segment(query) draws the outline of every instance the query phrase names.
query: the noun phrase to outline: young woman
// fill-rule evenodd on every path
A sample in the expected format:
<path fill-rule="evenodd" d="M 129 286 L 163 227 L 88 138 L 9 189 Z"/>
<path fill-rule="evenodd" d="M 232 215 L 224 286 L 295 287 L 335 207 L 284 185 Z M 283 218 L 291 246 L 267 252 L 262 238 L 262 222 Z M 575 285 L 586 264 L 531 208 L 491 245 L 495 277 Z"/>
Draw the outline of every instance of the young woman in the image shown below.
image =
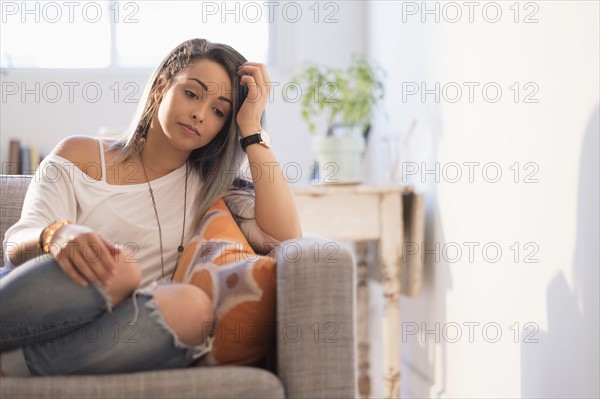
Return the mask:
<path fill-rule="evenodd" d="M 27 192 L 21 219 L 6 232 L 4 247 L 10 262 L 17 267 L 0 280 L 0 373 L 17 376 L 115 373 L 187 366 L 211 349 L 208 325 L 212 322 L 212 304 L 205 293 L 192 285 L 169 283 L 184 246 L 194 233 L 196 223 L 217 198 L 224 197 L 248 239 L 258 251 L 265 252 L 278 241 L 301 237 L 300 225 L 291 190 L 277 164 L 261 122 L 271 86 L 265 65 L 250 62 L 229 46 L 195 38 L 181 44 L 167 56 L 150 79 L 140 110 L 127 134 L 118 140 L 73 137 L 63 140 L 41 164 Z M 240 194 L 240 180 L 236 178 L 245 151 L 250 162 L 255 196 Z"/>

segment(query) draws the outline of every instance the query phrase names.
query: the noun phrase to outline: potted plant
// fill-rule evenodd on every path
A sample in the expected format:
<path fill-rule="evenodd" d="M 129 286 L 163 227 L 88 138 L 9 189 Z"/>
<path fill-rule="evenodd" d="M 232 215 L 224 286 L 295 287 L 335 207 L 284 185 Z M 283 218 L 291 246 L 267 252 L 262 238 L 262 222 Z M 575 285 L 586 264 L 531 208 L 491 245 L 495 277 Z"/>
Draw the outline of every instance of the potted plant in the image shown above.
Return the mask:
<path fill-rule="evenodd" d="M 291 79 L 301 88 L 301 116 L 308 125 L 309 131 L 314 134 L 316 130 L 315 118 L 324 114 L 327 118 L 327 131 L 313 137 L 312 147 L 319 167 L 319 177 L 315 182 L 326 183 L 351 183 L 360 182 L 362 157 L 368 137 L 374 108 L 384 97 L 383 71 L 377 66 L 368 62 L 363 55 L 354 55 L 348 69 L 332 68 L 312 63 L 305 66 L 302 71 Z"/>

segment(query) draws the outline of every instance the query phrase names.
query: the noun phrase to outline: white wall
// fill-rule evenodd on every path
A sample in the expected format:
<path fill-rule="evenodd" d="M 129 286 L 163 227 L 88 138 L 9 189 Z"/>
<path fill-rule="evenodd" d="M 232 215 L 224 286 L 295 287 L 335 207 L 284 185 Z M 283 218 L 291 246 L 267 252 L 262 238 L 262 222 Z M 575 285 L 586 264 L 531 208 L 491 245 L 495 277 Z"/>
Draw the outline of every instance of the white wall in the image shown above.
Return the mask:
<path fill-rule="evenodd" d="M 60 139 L 73 135 L 97 135 L 100 128 L 105 127 L 118 129 L 126 127 L 137 106 L 135 100 L 139 100 L 151 71 L 136 71 L 118 70 L 114 71 L 90 70 L 9 70 L 1 76 L 2 90 L 0 128 L 0 155 L 3 162 L 7 162 L 8 150 L 8 143 L 11 138 L 18 138 L 24 146 L 36 145 L 45 154 L 49 153 Z"/>
<path fill-rule="evenodd" d="M 136 103 L 126 102 L 126 94 L 133 94 L 130 98 L 139 99 L 152 70 L 9 70 L 1 75 L 2 91 L 0 106 L 0 161 L 7 162 L 9 140 L 17 137 L 26 145 L 36 144 L 42 152 L 48 153 L 60 139 L 74 134 L 95 135 L 101 127 L 119 129 L 127 126 L 136 108 Z M 310 136 L 304 123 L 300 118 L 299 104 L 283 101 L 282 90 L 298 67 L 309 60 L 333 66 L 345 64 L 354 52 L 364 52 L 366 44 L 365 17 L 366 6 L 362 1 L 337 3 L 335 8 L 320 5 L 317 17 L 313 2 L 296 2 L 302 13 L 297 19 L 291 7 L 285 16 L 282 11 L 286 2 L 280 2 L 280 6 L 273 11 L 274 64 L 269 70 L 271 80 L 277 84 L 273 91 L 273 101 L 267 108 L 268 129 L 275 141 L 274 151 L 283 165 L 293 162 L 301 165 L 303 174 L 295 184 L 301 185 L 309 183 L 309 168 L 313 161 L 310 148 Z M 56 86 L 61 88 L 61 97 L 57 102 Z M 295 181 L 295 168 L 291 168 L 289 177 Z M 69 87 L 73 87 L 73 98 L 69 98 Z M 24 88 L 34 92 L 23 96 Z M 97 96 L 96 87 L 100 87 L 101 95 Z M 319 124 L 319 129 L 325 130 L 325 124 Z M 265 10 L 264 19 L 269 15 Z"/>
<path fill-rule="evenodd" d="M 414 161 L 432 170 L 438 161 L 441 171 L 453 162 L 460 164 L 463 178 L 452 184 L 456 169 L 447 168 L 437 184 L 433 175 L 404 176 L 427 196 L 427 249 L 440 248 L 427 256 L 424 290 L 418 299 L 402 299 L 402 316 L 405 332 L 417 325 L 420 334 L 404 335 L 401 384 L 404 397 L 599 397 L 598 199 L 599 13 L 598 2 L 537 2 L 521 12 L 520 19 L 534 11 L 539 23 L 526 24 L 513 22 L 512 2 L 498 2 L 503 17 L 496 23 L 487 22 L 481 14 L 485 2 L 478 3 L 473 22 L 469 24 L 466 5 L 458 3 L 464 13 L 462 21 L 449 24 L 442 15 L 438 24 L 430 14 L 421 22 L 422 2 L 369 2 L 369 49 L 372 57 L 380 61 L 389 73 L 387 108 L 389 122 L 380 122 L 374 134 L 393 131 L 402 136 L 413 118 L 419 120 L 408 150 L 401 154 L 407 167 Z M 480 83 L 495 82 L 504 90 L 498 103 L 487 102 L 476 89 L 474 102 L 469 102 L 465 85 L 462 100 L 452 104 L 455 93 L 449 91 L 436 102 L 433 96 L 409 96 L 402 102 L 402 82 L 426 82 L 429 90 L 435 82 Z M 470 183 L 465 162 L 497 163 L 503 175 L 497 183 L 486 183 L 480 165 Z M 534 82 L 539 88 L 535 103 L 513 102 L 512 83 Z M 498 261 L 493 263 L 482 254 L 482 246 L 493 242 L 503 251 Z M 374 397 L 382 395 L 381 371 L 374 363 Z M 530 161 L 539 167 L 534 177 L 540 182 L 525 184 L 522 179 L 533 170 L 523 168 Z M 517 161 L 520 165 L 519 183 L 514 183 L 514 171 L 509 168 Z M 467 242 L 478 243 L 472 262 L 469 257 Z M 502 337 L 493 344 L 494 326 L 501 329 Z M 438 5 L 442 13 L 445 3 L 427 2 L 428 10 Z M 538 249 L 531 259 L 539 263 L 525 263 L 525 256 Z M 511 247 L 516 241 L 520 248 L 518 261 Z M 472 343 L 469 338 L 469 323 L 475 323 Z M 484 336 L 481 328 L 487 323 L 494 323 Z M 523 343 L 530 332 L 537 343 Z M 415 15 L 405 12 L 415 5 L 420 11 Z M 435 332 L 424 337 L 424 327 Z M 447 8 L 447 20 L 456 16 Z M 462 249 L 462 257 L 456 257 L 456 249 Z M 495 176 L 489 168 L 487 179 Z M 463 335 L 457 339 L 457 326 Z M 492 8 L 486 16 L 493 18 Z"/>

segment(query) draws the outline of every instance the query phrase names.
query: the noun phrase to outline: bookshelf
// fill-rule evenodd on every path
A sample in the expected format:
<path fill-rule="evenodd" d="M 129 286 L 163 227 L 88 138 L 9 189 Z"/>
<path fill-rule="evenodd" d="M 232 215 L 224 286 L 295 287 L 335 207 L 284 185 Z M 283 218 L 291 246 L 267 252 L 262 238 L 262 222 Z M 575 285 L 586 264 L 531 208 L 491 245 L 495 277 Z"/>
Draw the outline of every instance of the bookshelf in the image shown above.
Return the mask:
<path fill-rule="evenodd" d="M 43 157 L 43 156 L 40 152 L 38 147 L 34 145 L 25 145 L 18 139 L 11 139 L 9 145 L 8 162 L 2 164 L 2 173 L 9 175 L 34 175 Z"/>

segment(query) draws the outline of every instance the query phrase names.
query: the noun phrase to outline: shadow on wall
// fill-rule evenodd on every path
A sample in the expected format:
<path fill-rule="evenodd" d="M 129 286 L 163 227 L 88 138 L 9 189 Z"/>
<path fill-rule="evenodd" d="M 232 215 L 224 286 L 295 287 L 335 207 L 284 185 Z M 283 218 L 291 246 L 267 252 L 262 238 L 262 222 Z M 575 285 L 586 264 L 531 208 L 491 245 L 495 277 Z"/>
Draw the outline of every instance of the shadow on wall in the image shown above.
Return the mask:
<path fill-rule="evenodd" d="M 547 289 L 548 317 L 548 330 L 536 335 L 540 343 L 522 343 L 521 354 L 521 394 L 522 398 L 533 397 L 600 397 L 600 388 L 598 376 L 600 375 L 599 318 L 599 270 L 600 260 L 598 244 L 600 240 L 599 229 L 599 162 L 600 108 L 596 106 L 588 123 L 583 142 L 580 160 L 576 246 L 574 257 L 574 290 L 570 290 L 563 272 L 557 274 Z"/>
<path fill-rule="evenodd" d="M 447 322 L 446 306 L 448 292 L 452 291 L 453 285 L 450 265 L 437 249 L 434 254 L 429 253 L 424 256 L 422 291 L 417 298 L 402 297 L 401 301 L 402 317 L 401 396 L 407 398 L 438 398 L 444 396 L 447 384 L 447 340 L 431 332 L 436 330 L 436 325 L 442 330 Z M 442 247 L 446 241 L 440 206 L 438 184 L 430 180 L 429 183 L 409 182 L 415 185 L 415 190 L 424 193 L 426 205 L 425 242 L 418 256 L 423 256 L 422 251 L 435 249 L 438 242 Z M 418 148 L 432 149 L 422 153 L 414 153 L 411 158 L 403 161 L 422 161 L 429 165 L 439 162 L 440 143 L 445 132 L 438 106 L 421 110 L 419 132 L 414 135 L 427 138 Z M 418 330 L 416 334 L 411 333 L 414 329 Z"/>

